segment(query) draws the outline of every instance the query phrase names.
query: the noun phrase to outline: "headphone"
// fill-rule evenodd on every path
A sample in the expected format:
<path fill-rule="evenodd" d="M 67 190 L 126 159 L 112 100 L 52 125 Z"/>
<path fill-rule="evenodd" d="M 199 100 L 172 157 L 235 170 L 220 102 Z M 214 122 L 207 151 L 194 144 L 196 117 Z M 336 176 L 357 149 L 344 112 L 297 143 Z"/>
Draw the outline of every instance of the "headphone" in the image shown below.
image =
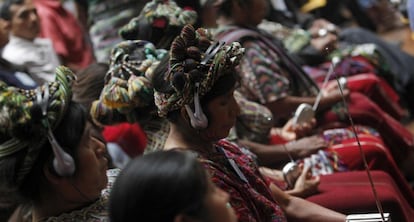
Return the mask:
<path fill-rule="evenodd" d="M 202 110 L 200 103 L 199 96 L 199 83 L 198 81 L 195 85 L 194 100 L 195 112 L 193 113 L 189 105 L 185 105 L 185 108 L 188 115 L 190 119 L 190 123 L 193 128 L 196 129 L 203 129 L 207 128 L 208 124 L 208 120 L 206 116 Z"/>
<path fill-rule="evenodd" d="M 74 174 L 75 170 L 75 163 L 73 158 L 66 152 L 63 149 L 58 143 L 55 138 L 52 132 L 49 127 L 48 134 L 48 139 L 52 147 L 53 153 L 54 153 L 53 166 L 54 169 L 58 175 L 63 177 L 67 176 L 71 176 Z"/>
<path fill-rule="evenodd" d="M 207 128 L 208 124 L 208 121 L 200 106 L 199 110 L 196 106 L 196 108 L 194 114 L 189 106 L 190 105 L 185 105 L 186 111 L 190 119 L 191 126 L 195 129 L 203 129 Z"/>
<path fill-rule="evenodd" d="M 42 118 L 45 118 L 48 132 L 47 137 L 51 145 L 54 155 L 53 163 L 53 167 L 55 171 L 58 175 L 63 177 L 66 176 L 70 176 L 74 174 L 75 170 L 75 163 L 72 157 L 67 153 L 63 149 L 59 144 L 55 138 L 47 118 L 47 109 L 49 97 L 49 88 L 48 84 L 45 84 L 45 91 L 43 96 L 39 86 L 36 90 L 36 103 L 41 109 Z"/>

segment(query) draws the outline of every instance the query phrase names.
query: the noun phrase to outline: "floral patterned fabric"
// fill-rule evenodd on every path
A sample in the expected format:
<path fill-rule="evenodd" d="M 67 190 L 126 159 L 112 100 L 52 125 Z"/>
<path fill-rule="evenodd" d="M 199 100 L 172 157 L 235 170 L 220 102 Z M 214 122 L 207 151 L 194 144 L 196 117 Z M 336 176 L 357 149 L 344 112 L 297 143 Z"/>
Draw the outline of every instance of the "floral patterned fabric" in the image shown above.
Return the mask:
<path fill-rule="evenodd" d="M 209 172 L 213 181 L 216 185 L 230 194 L 230 203 L 236 212 L 239 222 L 282 222 L 287 221 L 284 213 L 278 204 L 273 199 L 271 192 L 268 187 L 270 182 L 263 178 L 258 170 L 258 167 L 250 157 L 242 152 L 236 145 L 225 140 L 221 140 L 215 145 L 218 152 L 213 154 L 205 153 L 201 153 L 199 157 L 204 166 Z"/>

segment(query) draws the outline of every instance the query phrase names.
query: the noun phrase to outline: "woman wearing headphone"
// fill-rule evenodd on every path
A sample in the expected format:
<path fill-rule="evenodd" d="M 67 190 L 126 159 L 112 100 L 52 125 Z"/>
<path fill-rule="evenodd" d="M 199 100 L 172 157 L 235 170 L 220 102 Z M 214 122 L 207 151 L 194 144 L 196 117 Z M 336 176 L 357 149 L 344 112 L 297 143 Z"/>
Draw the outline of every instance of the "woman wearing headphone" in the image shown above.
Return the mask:
<path fill-rule="evenodd" d="M 0 83 L 1 128 L 0 133 L 0 191 L 3 195 L 0 201 L 9 200 L 10 206 L 18 206 L 10 220 L 18 221 L 104 221 L 107 217 L 106 208 L 108 193 L 102 191 L 109 186 L 107 172 L 111 180 L 116 174 L 116 170 L 108 171 L 108 162 L 105 144 L 100 133 L 100 129 L 92 123 L 85 108 L 77 103 L 71 101 L 71 84 L 74 79 L 73 73 L 65 67 L 57 67 L 56 72 L 56 80 L 33 90 L 22 90 Z"/>

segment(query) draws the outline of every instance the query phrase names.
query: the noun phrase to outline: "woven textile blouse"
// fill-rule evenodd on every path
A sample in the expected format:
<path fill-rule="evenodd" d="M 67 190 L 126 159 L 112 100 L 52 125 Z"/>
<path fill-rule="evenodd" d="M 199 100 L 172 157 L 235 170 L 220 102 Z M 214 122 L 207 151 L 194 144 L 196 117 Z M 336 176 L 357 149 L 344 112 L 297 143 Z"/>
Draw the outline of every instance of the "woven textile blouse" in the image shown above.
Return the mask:
<path fill-rule="evenodd" d="M 241 151 L 238 146 L 225 140 L 221 140 L 214 145 L 218 152 L 212 154 L 204 153 L 200 153 L 200 160 L 211 176 L 214 183 L 219 187 L 229 193 L 230 197 L 230 204 L 236 212 L 239 222 L 283 222 L 287 221 L 284 213 L 278 204 L 273 198 L 269 187 L 269 182 L 262 177 L 257 166 L 252 159 Z"/>
<path fill-rule="evenodd" d="M 228 36 L 235 36 L 230 40 L 241 41 L 245 50 L 245 54 L 241 60 L 239 73 L 242 79 L 240 91 L 249 100 L 265 104 L 278 100 L 290 95 L 301 96 L 309 96 L 316 95 L 319 89 L 314 84 L 306 75 L 303 71 L 301 67 L 296 64 L 294 60 L 291 62 L 283 48 L 283 44 L 259 29 L 246 29 L 236 26 L 223 26 L 214 31 L 216 38 L 228 42 Z M 238 31 L 243 29 L 250 31 L 247 33 L 242 33 Z M 263 41 L 267 38 L 268 42 Z"/>
<path fill-rule="evenodd" d="M 77 221 L 100 222 L 109 222 L 107 207 L 109 200 L 109 196 L 113 185 L 117 177 L 120 172 L 120 169 L 107 169 L 108 182 L 107 186 L 101 193 L 101 197 L 95 202 L 83 208 L 59 215 L 60 216 L 46 218 L 39 221 L 40 222 L 70 222 Z M 27 207 L 21 210 L 22 217 L 17 221 L 28 222 L 32 222 L 31 217 L 32 219 L 32 212 L 30 208 Z"/>

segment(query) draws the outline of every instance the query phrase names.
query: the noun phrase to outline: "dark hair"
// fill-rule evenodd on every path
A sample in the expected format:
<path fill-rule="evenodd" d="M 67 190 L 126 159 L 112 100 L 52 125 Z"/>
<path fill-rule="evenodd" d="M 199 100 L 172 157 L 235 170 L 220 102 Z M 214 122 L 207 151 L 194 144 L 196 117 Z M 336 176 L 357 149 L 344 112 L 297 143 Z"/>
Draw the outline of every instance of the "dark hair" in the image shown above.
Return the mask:
<path fill-rule="evenodd" d="M 231 17 L 232 15 L 232 10 L 233 4 L 237 3 L 238 4 L 243 7 L 244 7 L 248 6 L 251 2 L 253 0 L 225 0 L 218 6 L 217 10 L 217 14 L 220 15 L 222 15 L 226 17 Z"/>
<path fill-rule="evenodd" d="M 16 4 L 18 5 L 22 5 L 24 2 L 24 0 L 5 0 L 0 6 L 0 18 L 4 19 L 5 20 L 10 21 L 12 17 L 11 11 L 10 10 L 11 6 Z"/>
<path fill-rule="evenodd" d="M 226 70 L 226 73 L 222 73 L 224 74 L 216 81 L 212 87 L 200 100 L 202 105 L 207 103 L 213 99 L 219 96 L 221 96 L 225 94 L 235 87 L 239 83 L 240 79 L 235 70 L 231 69 L 232 70 Z"/>
<path fill-rule="evenodd" d="M 122 171 L 116 180 L 110 195 L 109 208 L 111 222 L 143 221 L 160 222 L 172 222 L 177 214 L 184 214 L 203 221 L 208 221 L 204 202 L 208 189 L 208 178 L 207 174 L 202 166 L 191 151 L 181 150 L 158 151 L 133 159 Z"/>
<path fill-rule="evenodd" d="M 47 139 L 45 143 L 41 148 L 36 160 L 30 172 L 25 177 L 20 187 L 16 187 L 17 174 L 29 149 L 30 148 L 23 149 L 11 156 L 0 159 L 0 190 L 8 193 L 13 198 L 6 198 L 9 199 L 14 199 L 15 202 L 19 203 L 30 203 L 31 201 L 38 200 L 42 193 L 42 186 L 44 186 L 45 176 L 43 172 L 43 167 L 47 164 L 52 173 L 55 173 L 52 164 L 54 155 L 50 144 Z M 85 108 L 81 105 L 75 102 L 71 102 L 61 122 L 53 132 L 58 142 L 64 150 L 74 158 L 76 165 L 77 161 L 77 155 L 76 155 L 87 121 L 87 113 Z"/>
<path fill-rule="evenodd" d="M 105 75 L 109 68 L 109 65 L 105 63 L 94 63 L 83 69 L 77 73 L 77 79 L 72 87 L 73 95 L 73 100 L 80 103 L 85 106 L 87 110 L 91 110 L 90 109 L 92 102 L 98 99 L 104 86 L 105 82 Z"/>

